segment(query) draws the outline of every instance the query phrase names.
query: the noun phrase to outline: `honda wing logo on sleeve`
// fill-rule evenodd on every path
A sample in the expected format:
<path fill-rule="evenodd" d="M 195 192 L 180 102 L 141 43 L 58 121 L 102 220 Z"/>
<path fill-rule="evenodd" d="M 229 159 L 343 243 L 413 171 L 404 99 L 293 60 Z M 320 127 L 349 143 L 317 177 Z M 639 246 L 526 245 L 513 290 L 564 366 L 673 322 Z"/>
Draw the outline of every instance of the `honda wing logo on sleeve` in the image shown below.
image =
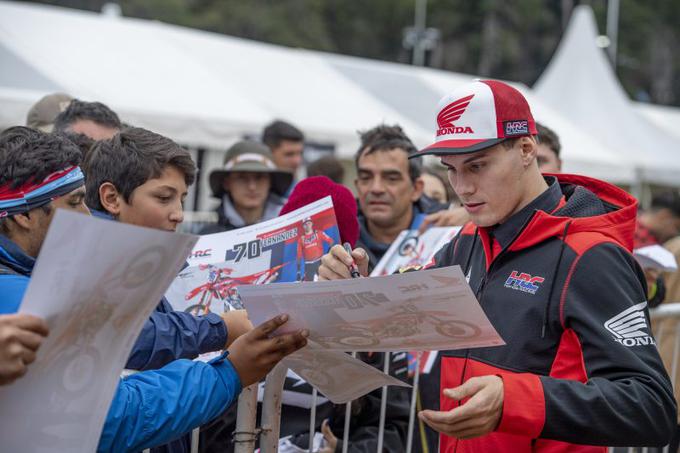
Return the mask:
<path fill-rule="evenodd" d="M 646 316 L 644 310 L 647 305 L 646 301 L 635 305 L 623 311 L 605 322 L 604 327 L 613 335 L 614 340 L 628 347 L 639 345 L 655 345 L 654 339 L 650 334 Z"/>

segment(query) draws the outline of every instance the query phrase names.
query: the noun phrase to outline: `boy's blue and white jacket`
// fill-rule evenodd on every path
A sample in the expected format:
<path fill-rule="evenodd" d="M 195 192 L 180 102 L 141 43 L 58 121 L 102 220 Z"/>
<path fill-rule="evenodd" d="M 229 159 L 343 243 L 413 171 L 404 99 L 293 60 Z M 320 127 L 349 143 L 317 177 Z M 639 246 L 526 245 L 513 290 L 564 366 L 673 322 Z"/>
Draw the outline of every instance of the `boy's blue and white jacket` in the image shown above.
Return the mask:
<path fill-rule="evenodd" d="M 235 401 L 241 390 L 240 379 L 230 362 L 222 356 L 211 363 L 194 362 L 189 360 L 176 360 L 157 371 L 144 371 L 120 380 L 104 424 L 98 448 L 98 452 L 135 452 L 172 441 L 216 417 Z M 129 360 L 141 368 L 150 368 L 176 358 L 191 355 L 196 351 L 201 352 L 202 345 L 214 342 L 218 347 L 226 342 L 226 331 L 223 338 L 195 333 L 194 340 L 189 339 L 191 331 L 202 328 L 201 320 L 185 323 L 183 314 L 167 313 L 167 302 L 161 302 L 151 319 L 147 322 Z M 35 260 L 25 254 L 19 247 L 4 236 L 0 236 L 0 314 L 16 313 L 29 283 Z M 187 335 L 167 335 L 172 329 L 187 329 Z"/>

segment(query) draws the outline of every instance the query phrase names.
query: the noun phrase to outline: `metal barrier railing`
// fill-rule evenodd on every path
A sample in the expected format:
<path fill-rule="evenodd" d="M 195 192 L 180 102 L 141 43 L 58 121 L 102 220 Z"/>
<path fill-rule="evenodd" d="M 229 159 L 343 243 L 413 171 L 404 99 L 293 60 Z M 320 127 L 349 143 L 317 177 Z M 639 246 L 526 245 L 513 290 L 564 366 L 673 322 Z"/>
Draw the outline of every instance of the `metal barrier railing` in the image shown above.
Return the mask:
<path fill-rule="evenodd" d="M 252 453 L 255 448 L 256 438 L 260 437 L 260 452 L 265 453 L 274 453 L 278 452 L 283 389 L 287 368 L 280 363 L 266 378 L 262 409 L 261 428 L 256 427 L 257 401 L 257 384 L 245 389 L 239 399 L 238 406 L 237 426 L 234 439 L 236 453 Z M 673 345 L 671 357 L 664 357 L 671 381 L 675 387 L 680 357 L 680 302 L 663 305 L 650 311 L 655 339 L 659 347 L 670 334 Z M 409 422 L 407 436 L 406 453 L 411 453 L 416 422 L 417 396 L 420 374 L 420 355 L 417 355 L 410 405 Z M 381 402 L 377 452 L 382 453 L 385 424 L 388 389 L 383 386 Z M 310 443 L 308 449 L 312 448 L 316 423 L 317 391 L 313 390 L 310 414 Z M 351 407 L 352 402 L 348 402 L 346 407 L 343 437 L 343 453 L 346 453 L 349 444 Z M 669 452 L 668 445 L 661 450 L 644 448 L 609 448 L 610 453 L 645 453 L 655 451 Z M 194 430 L 192 438 L 192 453 L 198 453 L 198 430 Z M 385 353 L 384 372 L 388 372 L 390 363 L 389 353 Z M 674 321 L 672 325 L 668 321 Z"/>

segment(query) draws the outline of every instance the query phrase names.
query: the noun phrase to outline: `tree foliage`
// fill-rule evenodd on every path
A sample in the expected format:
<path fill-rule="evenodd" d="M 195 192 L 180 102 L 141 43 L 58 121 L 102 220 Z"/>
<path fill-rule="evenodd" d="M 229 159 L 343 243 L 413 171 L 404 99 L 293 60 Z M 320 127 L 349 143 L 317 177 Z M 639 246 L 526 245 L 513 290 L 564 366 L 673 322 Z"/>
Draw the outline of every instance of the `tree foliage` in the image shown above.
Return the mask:
<path fill-rule="evenodd" d="M 404 28 L 414 25 L 414 0 L 131 0 L 119 0 L 124 16 L 145 18 L 283 45 L 407 63 L 411 61 L 411 53 L 403 47 Z M 439 29 L 441 38 L 435 49 L 428 54 L 427 64 L 434 67 L 533 84 L 549 61 L 558 44 L 571 9 L 579 0 L 428 0 L 427 26 Z M 666 104 L 680 104 L 680 47 L 675 46 L 680 34 L 680 0 L 621 0 L 618 48 L 617 73 L 631 97 Z M 99 11 L 106 0 L 39 0 L 39 2 Z M 604 35 L 607 0 L 592 0 L 600 30 Z"/>

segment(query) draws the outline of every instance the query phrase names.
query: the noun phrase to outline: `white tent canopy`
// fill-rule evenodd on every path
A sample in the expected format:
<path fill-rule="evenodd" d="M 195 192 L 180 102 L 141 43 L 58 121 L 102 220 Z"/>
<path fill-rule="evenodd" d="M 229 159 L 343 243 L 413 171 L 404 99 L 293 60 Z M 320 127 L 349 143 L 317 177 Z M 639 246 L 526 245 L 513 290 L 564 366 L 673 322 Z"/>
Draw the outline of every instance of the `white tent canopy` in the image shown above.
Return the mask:
<path fill-rule="evenodd" d="M 616 151 L 623 163 L 632 163 L 635 167 L 640 182 L 655 183 L 676 186 L 680 185 L 680 163 L 679 140 L 667 134 L 638 112 L 619 83 L 602 50 L 596 47 L 595 40 L 598 34 L 594 15 L 590 6 L 578 6 L 574 11 L 568 28 L 553 59 L 534 87 L 535 94 L 570 118 L 583 131 L 595 137 Z"/>
<path fill-rule="evenodd" d="M 445 93 L 471 80 L 475 76 L 272 45 L 149 21 L 104 16 L 99 14 L 49 6 L 0 1 L 0 59 L 3 69 L 0 73 L 0 128 L 23 123 L 29 107 L 42 95 L 60 91 L 88 100 L 100 100 L 115 109 L 126 122 L 148 128 L 188 145 L 224 150 L 230 143 L 245 135 L 258 135 L 263 125 L 275 118 L 286 119 L 301 128 L 312 141 L 334 145 L 340 157 L 351 157 L 358 144 L 357 132 L 383 122 L 400 124 L 419 147 L 433 140 L 437 102 Z M 565 117 L 536 98 L 526 86 L 517 85 L 529 98 L 538 120 L 555 129 L 562 139 L 565 170 L 625 183 L 633 179 L 632 167 Z M 204 170 L 221 164 L 221 152 L 211 152 L 204 159 Z"/>
<path fill-rule="evenodd" d="M 680 144 L 680 108 L 676 107 L 652 104 L 639 102 L 635 104 L 636 110 L 641 113 L 650 121 L 670 135 L 675 137 Z"/>
<path fill-rule="evenodd" d="M 334 142 L 342 154 L 349 154 L 356 145 L 356 130 L 383 121 L 400 122 L 410 134 L 423 139 L 424 132 L 331 69 L 318 56 L 301 51 L 153 22 L 127 18 L 113 18 L 92 13 L 53 7 L 0 2 L 0 44 L 13 54 L 27 73 L 32 72 L 51 82 L 33 88 L 34 93 L 62 91 L 87 100 L 100 100 L 115 109 L 129 122 L 157 131 L 184 143 L 222 149 L 239 136 L 259 133 L 263 125 L 275 118 L 282 117 L 303 128 L 312 140 Z M 1 114 L 2 126 L 19 122 L 26 118 L 14 112 Z M 15 100 L 30 97 L 21 89 L 4 93 Z"/>

